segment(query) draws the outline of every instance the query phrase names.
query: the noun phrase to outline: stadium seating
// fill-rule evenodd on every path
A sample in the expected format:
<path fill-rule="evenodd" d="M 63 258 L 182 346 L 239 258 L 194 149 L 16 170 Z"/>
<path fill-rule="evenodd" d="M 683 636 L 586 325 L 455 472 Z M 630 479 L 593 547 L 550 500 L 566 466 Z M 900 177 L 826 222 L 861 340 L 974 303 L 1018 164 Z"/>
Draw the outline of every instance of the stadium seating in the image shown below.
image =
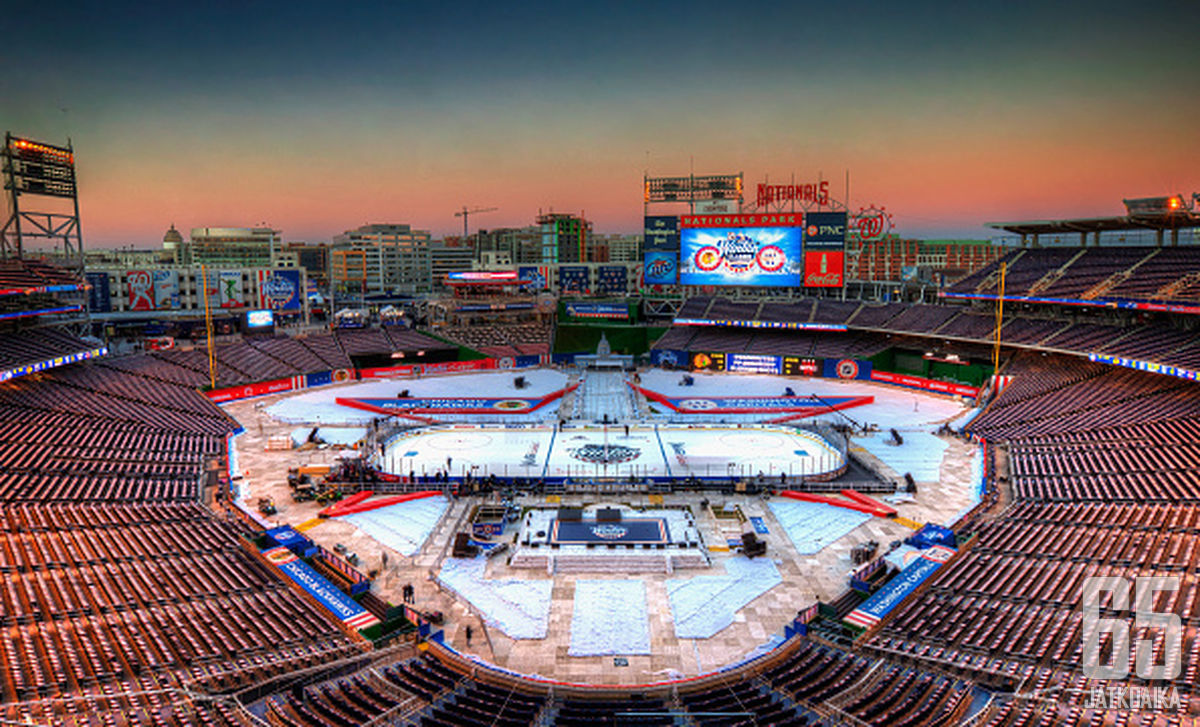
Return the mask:
<path fill-rule="evenodd" d="M 0 370 L 34 363 L 41 362 L 95 348 L 69 333 L 54 329 L 29 329 L 14 333 L 0 334 Z"/>
<path fill-rule="evenodd" d="M 494 348 L 505 355 L 539 355 L 549 353 L 550 347 L 551 331 L 550 327 L 534 324 L 514 324 L 510 325 L 488 324 L 466 326 L 443 326 L 437 330 L 437 335 L 487 354 L 486 349 Z"/>

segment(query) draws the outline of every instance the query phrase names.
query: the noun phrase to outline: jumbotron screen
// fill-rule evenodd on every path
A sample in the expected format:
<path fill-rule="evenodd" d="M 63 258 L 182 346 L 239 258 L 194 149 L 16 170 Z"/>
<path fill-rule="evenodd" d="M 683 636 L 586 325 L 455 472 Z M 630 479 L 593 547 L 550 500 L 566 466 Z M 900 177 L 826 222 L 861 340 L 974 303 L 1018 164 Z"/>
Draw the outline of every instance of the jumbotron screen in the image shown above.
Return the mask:
<path fill-rule="evenodd" d="M 802 282 L 802 242 L 801 229 L 797 227 L 703 227 L 681 229 L 680 271 L 679 283 L 683 285 L 746 286 L 772 287 L 799 286 Z"/>

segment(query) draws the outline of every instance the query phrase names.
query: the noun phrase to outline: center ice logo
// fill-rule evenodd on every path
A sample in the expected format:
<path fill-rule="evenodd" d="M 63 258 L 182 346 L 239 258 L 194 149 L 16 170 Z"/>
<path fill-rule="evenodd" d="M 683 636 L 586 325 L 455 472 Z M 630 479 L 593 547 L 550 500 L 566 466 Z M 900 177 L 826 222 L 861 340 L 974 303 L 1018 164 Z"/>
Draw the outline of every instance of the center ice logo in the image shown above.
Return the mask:
<path fill-rule="evenodd" d="M 594 526 L 590 529 L 593 535 L 604 540 L 617 540 L 622 538 L 628 533 L 628 529 L 618 525 L 608 524 Z"/>
<path fill-rule="evenodd" d="M 574 458 L 588 463 L 605 465 L 622 463 L 631 461 L 641 456 L 638 448 L 614 444 L 587 444 L 578 448 L 568 451 Z"/>

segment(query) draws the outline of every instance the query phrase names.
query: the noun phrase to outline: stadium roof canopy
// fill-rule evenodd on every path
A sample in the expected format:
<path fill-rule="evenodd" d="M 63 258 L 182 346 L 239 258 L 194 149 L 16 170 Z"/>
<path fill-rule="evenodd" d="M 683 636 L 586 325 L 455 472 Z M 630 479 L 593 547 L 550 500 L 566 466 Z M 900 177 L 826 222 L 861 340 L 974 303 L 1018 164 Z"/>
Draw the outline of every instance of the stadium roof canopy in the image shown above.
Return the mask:
<path fill-rule="evenodd" d="M 1024 236 L 1036 236 L 1068 233 L 1093 234 L 1110 231 L 1157 230 L 1161 231 L 1185 228 L 1200 227 L 1200 214 L 1186 206 L 1182 196 L 1124 200 L 1128 214 L 1121 216 L 1051 220 L 1043 220 L 984 223 L 988 227 Z"/>
<path fill-rule="evenodd" d="M 1145 229 L 1166 230 L 1195 227 L 1200 226 L 1200 215 L 1188 212 L 1167 218 L 1151 218 L 1130 216 L 1006 222 L 994 222 L 984 223 L 988 227 L 1022 235 L 1040 235 L 1070 233 L 1081 233 L 1085 234 L 1119 230 L 1140 230 Z"/>

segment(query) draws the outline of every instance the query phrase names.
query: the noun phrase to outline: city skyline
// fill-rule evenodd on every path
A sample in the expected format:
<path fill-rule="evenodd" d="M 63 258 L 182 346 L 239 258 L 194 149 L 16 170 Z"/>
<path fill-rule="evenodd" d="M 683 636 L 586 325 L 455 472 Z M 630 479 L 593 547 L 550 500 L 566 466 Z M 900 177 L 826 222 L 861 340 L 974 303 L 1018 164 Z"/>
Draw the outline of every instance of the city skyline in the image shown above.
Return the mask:
<path fill-rule="evenodd" d="M 461 234 L 461 206 L 500 208 L 471 218 L 471 229 L 526 226 L 541 210 L 584 214 L 605 234 L 641 230 L 641 176 L 745 172 L 749 199 L 757 183 L 827 180 L 838 198 L 850 173 L 850 212 L 871 205 L 887 207 L 901 235 L 930 238 L 989 237 L 985 221 L 1120 214 L 1122 198 L 1199 191 L 1200 138 L 1194 128 L 1200 105 L 1194 73 L 1200 54 L 1187 35 L 1200 13 L 1195 6 L 1170 11 L 1111 3 L 1062 4 L 1056 7 L 862 3 L 850 7 L 687 5 L 501 8 L 473 3 L 444 8 L 360 4 L 345 9 L 304 3 L 281 6 L 166 7 L 123 4 L 60 6 L 58 19 L 15 15 L 6 55 L 24 71 L 3 80 L 6 129 L 43 141 L 75 143 L 85 246 L 157 245 L 167 227 L 271 225 L 289 240 L 321 241 L 367 222 L 400 222 L 439 236 Z"/>

